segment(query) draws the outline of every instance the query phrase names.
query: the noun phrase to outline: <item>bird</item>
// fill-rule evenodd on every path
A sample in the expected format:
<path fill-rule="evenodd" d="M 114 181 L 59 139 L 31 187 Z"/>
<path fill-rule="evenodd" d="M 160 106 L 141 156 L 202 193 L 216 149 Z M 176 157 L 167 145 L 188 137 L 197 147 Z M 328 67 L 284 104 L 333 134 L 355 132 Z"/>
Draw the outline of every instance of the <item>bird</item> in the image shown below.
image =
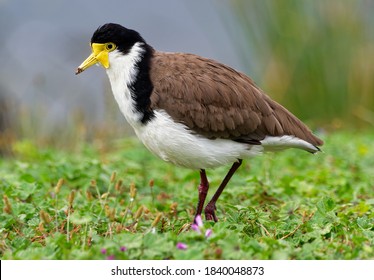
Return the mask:
<path fill-rule="evenodd" d="M 76 71 L 77 75 L 93 65 L 98 64 L 105 68 L 116 101 L 121 112 L 132 127 L 140 141 L 154 154 L 163 160 L 178 166 L 200 171 L 200 183 L 198 187 L 198 198 L 194 220 L 204 212 L 206 220 L 217 222 L 216 205 L 218 199 L 232 177 L 242 163 L 243 159 L 249 159 L 269 151 L 278 151 L 290 148 L 297 148 L 314 154 L 320 151 L 323 141 L 311 132 L 307 126 L 284 107 L 272 99 L 254 83 L 252 79 L 243 73 L 215 60 L 188 53 L 158 51 L 148 44 L 138 32 L 115 23 L 107 23 L 94 30 L 90 44 L 92 52 L 87 59 L 83 61 Z M 209 187 L 206 170 L 230 164 L 231 167 L 209 202 L 205 205 Z"/>

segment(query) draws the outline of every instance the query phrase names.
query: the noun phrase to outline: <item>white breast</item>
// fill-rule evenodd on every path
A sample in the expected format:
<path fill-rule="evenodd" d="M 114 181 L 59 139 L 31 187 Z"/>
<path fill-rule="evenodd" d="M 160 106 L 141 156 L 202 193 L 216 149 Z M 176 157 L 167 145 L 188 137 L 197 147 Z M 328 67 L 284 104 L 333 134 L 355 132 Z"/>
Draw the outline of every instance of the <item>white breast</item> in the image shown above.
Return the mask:
<path fill-rule="evenodd" d="M 261 141 L 262 145 L 250 145 L 233 141 L 228 139 L 208 139 L 191 131 L 187 126 L 176 122 L 163 110 L 156 110 L 154 119 L 144 126 L 135 126 L 134 128 L 138 137 L 148 149 L 161 158 L 176 165 L 194 169 L 205 169 L 212 168 L 232 163 L 240 159 L 253 157 L 258 155 L 265 151 L 278 151 L 289 148 L 299 148 L 312 151 L 316 151 L 315 147 L 307 142 L 296 137 L 287 135 L 279 137 L 275 137 L 269 136 Z"/>
<path fill-rule="evenodd" d="M 136 43 L 128 54 L 124 56 L 123 54 L 116 50 L 109 53 L 109 59 L 110 67 L 106 70 L 111 84 L 113 94 L 117 103 L 122 113 L 125 117 L 129 124 L 134 127 L 138 125 L 141 118 L 142 117 L 140 113 L 136 111 L 135 107 L 134 102 L 131 96 L 131 92 L 128 86 L 135 80 L 138 71 L 135 65 L 141 58 L 144 51 L 140 43 Z"/>
<path fill-rule="evenodd" d="M 240 158 L 244 158 L 258 155 L 263 150 L 262 146 L 251 146 L 246 144 L 235 142 L 231 140 L 219 139 L 212 140 L 201 136 L 192 131 L 186 126 L 180 123 L 176 123 L 164 110 L 156 110 L 154 119 L 144 126 L 136 127 L 135 131 L 137 135 L 148 149 L 164 160 L 171 162 L 177 165 L 194 169 L 211 168 L 231 163 Z"/>

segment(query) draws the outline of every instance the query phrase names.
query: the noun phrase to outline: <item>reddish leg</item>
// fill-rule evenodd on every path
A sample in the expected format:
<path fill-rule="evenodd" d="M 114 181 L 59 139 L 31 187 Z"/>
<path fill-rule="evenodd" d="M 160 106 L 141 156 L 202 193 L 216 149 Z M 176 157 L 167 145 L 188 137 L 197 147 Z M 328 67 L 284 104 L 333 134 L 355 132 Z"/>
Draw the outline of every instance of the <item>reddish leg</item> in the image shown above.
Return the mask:
<path fill-rule="evenodd" d="M 205 200 L 208 192 L 209 187 L 209 183 L 207 178 L 206 173 L 204 169 L 201 169 L 200 172 L 200 184 L 198 188 L 198 192 L 199 194 L 197 207 L 194 221 L 195 223 L 196 216 L 201 215 L 204 205 Z"/>
<path fill-rule="evenodd" d="M 223 191 L 229 181 L 233 175 L 240 166 L 242 164 L 242 160 L 240 158 L 238 161 L 234 163 L 227 174 L 222 182 L 214 195 L 205 208 L 205 214 L 206 220 L 214 220 L 216 223 L 218 220 L 215 214 L 216 207 L 216 203 L 219 197 Z"/>

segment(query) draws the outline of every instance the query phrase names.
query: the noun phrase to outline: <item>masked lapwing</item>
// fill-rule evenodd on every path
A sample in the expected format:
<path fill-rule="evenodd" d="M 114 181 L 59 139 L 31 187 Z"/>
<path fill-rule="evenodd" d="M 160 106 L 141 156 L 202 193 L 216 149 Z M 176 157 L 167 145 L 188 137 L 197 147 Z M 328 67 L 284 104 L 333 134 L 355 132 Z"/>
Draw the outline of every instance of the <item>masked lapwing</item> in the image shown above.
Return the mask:
<path fill-rule="evenodd" d="M 187 53 L 160 52 L 154 49 L 135 31 L 114 23 L 109 23 L 97 28 L 91 39 L 92 54 L 77 68 L 76 75 L 95 64 L 99 64 L 106 69 L 115 99 L 128 123 L 132 126 L 137 136 L 150 151 L 165 161 L 183 167 L 200 170 L 200 184 L 198 188 L 198 201 L 195 217 L 202 213 L 209 186 L 205 170 L 228 164 L 233 164 L 210 201 L 204 209 L 206 219 L 218 221 L 215 213 L 217 200 L 229 181 L 244 159 L 253 157 L 267 151 L 277 151 L 289 148 L 297 148 L 315 154 L 324 142 L 316 137 L 307 126 L 281 105 L 274 101 L 259 88 L 254 83 L 248 76 L 214 60 Z"/>

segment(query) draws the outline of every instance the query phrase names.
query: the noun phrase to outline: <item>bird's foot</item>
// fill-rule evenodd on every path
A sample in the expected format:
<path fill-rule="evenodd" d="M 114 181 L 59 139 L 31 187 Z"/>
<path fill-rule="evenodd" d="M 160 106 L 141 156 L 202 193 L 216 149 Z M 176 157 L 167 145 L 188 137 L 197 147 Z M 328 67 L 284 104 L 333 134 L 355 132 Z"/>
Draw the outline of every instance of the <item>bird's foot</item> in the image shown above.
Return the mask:
<path fill-rule="evenodd" d="M 216 208 L 215 204 L 209 202 L 206 206 L 204 211 L 205 213 L 206 220 L 211 220 L 215 222 L 218 222 L 218 219 L 215 213 Z"/>

